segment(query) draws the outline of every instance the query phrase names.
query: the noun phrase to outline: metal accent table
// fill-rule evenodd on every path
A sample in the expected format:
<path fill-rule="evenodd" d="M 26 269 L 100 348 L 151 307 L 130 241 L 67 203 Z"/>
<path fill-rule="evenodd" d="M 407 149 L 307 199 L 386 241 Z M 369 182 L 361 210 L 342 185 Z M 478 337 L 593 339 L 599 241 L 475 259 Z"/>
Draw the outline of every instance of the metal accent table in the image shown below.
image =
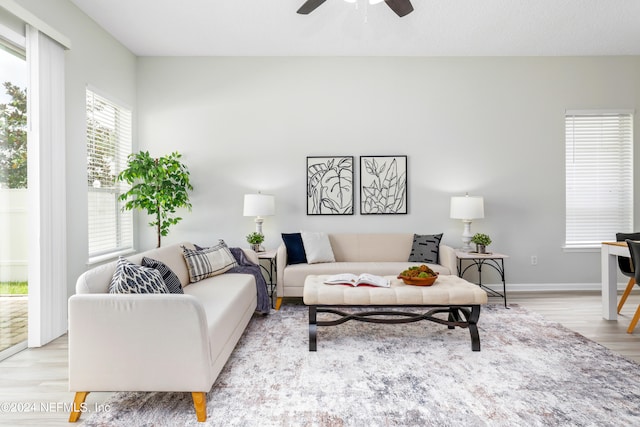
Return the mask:
<path fill-rule="evenodd" d="M 505 276 L 504 259 L 509 258 L 508 255 L 497 253 L 488 253 L 482 254 L 475 252 L 464 252 L 460 250 L 456 250 L 455 252 L 457 260 L 457 269 L 458 276 L 462 278 L 468 269 L 475 266 L 478 272 L 478 281 L 477 285 L 479 286 L 492 296 L 497 296 L 503 298 L 505 308 L 509 308 L 507 305 L 507 297 Z M 503 292 L 501 293 L 482 284 L 482 268 L 485 264 L 498 272 L 503 285 Z M 471 263 L 463 268 L 463 261 L 468 261 Z"/>
<path fill-rule="evenodd" d="M 274 294 L 276 289 L 277 279 L 277 249 L 268 250 L 261 252 L 256 252 L 259 260 L 259 265 L 266 274 L 268 280 L 267 285 L 272 308 L 274 307 Z M 263 260 L 267 260 L 269 264 L 268 268 L 260 263 Z"/>

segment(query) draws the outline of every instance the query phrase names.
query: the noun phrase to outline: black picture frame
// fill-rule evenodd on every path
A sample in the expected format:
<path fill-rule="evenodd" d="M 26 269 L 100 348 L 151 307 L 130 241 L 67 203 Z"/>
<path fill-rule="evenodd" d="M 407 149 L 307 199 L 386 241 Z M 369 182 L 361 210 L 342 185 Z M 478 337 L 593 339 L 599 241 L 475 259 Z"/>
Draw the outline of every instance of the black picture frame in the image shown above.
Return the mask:
<path fill-rule="evenodd" d="M 306 158 L 307 188 L 307 215 L 354 215 L 354 156 L 310 156 Z"/>
<path fill-rule="evenodd" d="M 365 215 L 388 214 L 408 214 L 407 155 L 386 155 L 384 156 L 360 156 L 360 214 Z"/>

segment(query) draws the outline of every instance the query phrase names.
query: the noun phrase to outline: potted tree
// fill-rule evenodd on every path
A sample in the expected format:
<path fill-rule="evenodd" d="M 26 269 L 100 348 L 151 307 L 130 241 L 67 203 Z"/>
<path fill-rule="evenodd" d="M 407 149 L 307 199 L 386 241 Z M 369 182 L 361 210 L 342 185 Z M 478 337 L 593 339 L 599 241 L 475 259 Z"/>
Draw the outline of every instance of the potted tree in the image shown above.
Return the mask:
<path fill-rule="evenodd" d="M 261 250 L 261 244 L 264 240 L 264 235 L 260 233 L 256 232 L 252 232 L 246 236 L 246 240 L 250 245 L 252 250 L 256 252 L 260 252 Z"/>
<path fill-rule="evenodd" d="M 486 252 L 486 246 L 490 245 L 492 241 L 490 237 L 486 234 L 481 233 L 477 233 L 472 237 L 471 242 L 472 242 L 476 244 L 476 251 L 481 254 L 487 253 Z"/>
<path fill-rule="evenodd" d="M 137 209 L 145 212 L 154 218 L 148 225 L 156 227 L 157 237 L 157 247 L 161 247 L 161 237 L 167 235 L 170 227 L 183 219 L 175 215 L 176 209 L 181 208 L 191 209 L 188 192 L 193 189 L 189 179 L 190 174 L 186 166 L 180 162 L 181 154 L 174 152 L 169 155 L 158 158 L 152 158 L 147 151 L 128 155 L 128 167 L 117 176 L 118 181 L 124 181 L 131 185 L 130 189 L 119 196 L 119 200 L 126 201 L 123 209 L 128 210 Z"/>

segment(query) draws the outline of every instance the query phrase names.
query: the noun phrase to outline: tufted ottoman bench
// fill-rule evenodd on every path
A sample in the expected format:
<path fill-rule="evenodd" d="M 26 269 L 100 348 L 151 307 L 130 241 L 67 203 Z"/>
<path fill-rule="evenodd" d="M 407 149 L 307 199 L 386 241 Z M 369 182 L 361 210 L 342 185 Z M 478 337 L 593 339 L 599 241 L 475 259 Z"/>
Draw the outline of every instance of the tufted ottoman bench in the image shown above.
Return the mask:
<path fill-rule="evenodd" d="M 317 351 L 317 326 L 332 326 L 341 324 L 349 320 L 377 323 L 405 323 L 426 320 L 446 325 L 452 330 L 456 327 L 469 328 L 473 351 L 480 351 L 480 341 L 477 325 L 480 314 L 480 306 L 487 303 L 487 293 L 478 286 L 456 276 L 442 274 L 432 286 L 411 286 L 394 277 L 388 277 L 392 285 L 388 288 L 366 286 L 330 285 L 322 283 L 329 276 L 323 275 L 309 275 L 304 282 L 303 301 L 309 308 L 309 351 Z M 425 307 L 430 309 L 423 314 L 399 310 L 395 307 Z M 337 315 L 337 319 L 318 321 L 317 314 L 322 312 Z M 358 311 L 350 313 L 341 310 L 344 308 L 375 308 L 371 311 Z M 446 319 L 434 315 L 439 313 L 447 313 Z"/>

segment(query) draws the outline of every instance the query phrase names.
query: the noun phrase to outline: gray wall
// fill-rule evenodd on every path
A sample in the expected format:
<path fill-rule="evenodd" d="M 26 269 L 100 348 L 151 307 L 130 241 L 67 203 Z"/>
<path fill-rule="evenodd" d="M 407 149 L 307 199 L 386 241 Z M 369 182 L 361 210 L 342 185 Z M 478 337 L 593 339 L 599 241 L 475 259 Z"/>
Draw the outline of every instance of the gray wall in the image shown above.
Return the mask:
<path fill-rule="evenodd" d="M 568 288 L 588 284 L 597 287 L 600 280 L 599 252 L 567 253 L 561 249 L 564 237 L 564 109 L 638 108 L 640 96 L 640 57 L 574 58 L 312 58 L 137 58 L 67 0 L 16 0 L 21 5 L 72 39 L 72 49 L 66 53 L 66 87 L 68 254 L 69 293 L 73 293 L 75 278 L 86 269 L 87 253 L 85 115 L 84 91 L 87 84 L 136 109 L 138 147 L 159 155 L 178 149 L 191 169 L 195 189 L 192 196 L 194 208 L 166 239 L 167 243 L 189 239 L 204 244 L 223 238 L 233 245 L 245 245 L 244 236 L 254 228 L 253 219 L 242 217 L 242 194 L 259 190 L 277 195 L 277 215 L 264 221 L 268 248 L 280 244 L 279 233 L 299 230 L 445 232 L 444 242 L 458 246 L 462 223 L 448 218 L 449 196 L 468 193 L 485 196 L 486 219 L 473 222 L 472 231 L 489 233 L 495 241 L 491 249 L 512 255 L 507 264 L 507 280 L 514 287 Z M 305 157 L 313 155 L 366 155 L 405 154 L 409 156 L 409 215 L 393 216 L 307 217 L 305 201 Z M 144 215 L 139 220 L 139 249 L 153 247 L 155 239 Z M 538 266 L 530 266 L 530 255 L 538 255 Z M 636 166 L 636 199 L 640 174 Z"/>
<path fill-rule="evenodd" d="M 489 233 L 494 242 L 490 249 L 511 255 L 507 263 L 507 280 L 513 288 L 569 289 L 573 287 L 600 287 L 599 251 L 564 253 L 564 110 L 569 109 L 638 109 L 640 90 L 640 57 L 556 58 L 388 58 L 281 57 L 275 58 L 138 58 L 139 146 L 157 156 L 178 149 L 194 176 L 193 209 L 168 237 L 167 242 L 188 239 L 205 245 L 223 237 L 229 244 L 245 246 L 244 236 L 254 228 L 253 219 L 242 216 L 243 194 L 259 190 L 276 195 L 277 216 L 265 220 L 266 247 L 279 245 L 279 233 L 299 230 L 408 232 L 425 233 L 445 232 L 444 242 L 459 246 L 462 223 L 448 218 L 450 196 L 468 193 L 485 197 L 485 219 L 473 221 L 472 231 Z M 305 183 L 305 157 L 311 155 L 364 155 L 405 154 L 409 156 L 409 215 L 328 217 L 306 216 Z M 140 218 L 140 247 L 150 247 L 154 244 L 153 231 Z M 531 255 L 538 256 L 538 266 L 531 266 Z M 640 176 L 636 167 L 636 185 Z"/>

